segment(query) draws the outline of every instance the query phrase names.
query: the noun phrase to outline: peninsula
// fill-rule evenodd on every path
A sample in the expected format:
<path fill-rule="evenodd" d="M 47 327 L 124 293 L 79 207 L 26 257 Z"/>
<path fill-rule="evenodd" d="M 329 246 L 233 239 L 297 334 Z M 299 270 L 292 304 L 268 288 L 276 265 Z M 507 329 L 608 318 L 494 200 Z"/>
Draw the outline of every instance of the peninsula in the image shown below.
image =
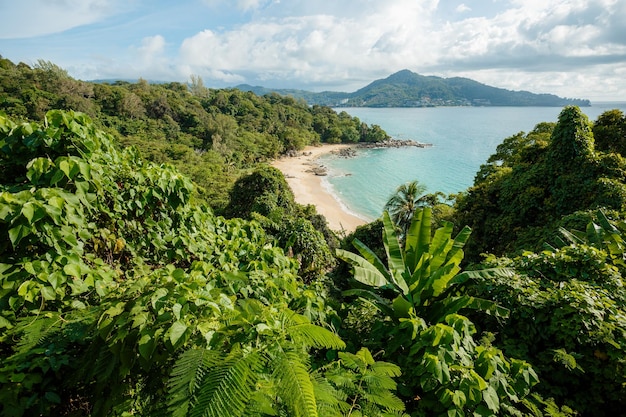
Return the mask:
<path fill-rule="evenodd" d="M 242 85 L 235 87 L 244 91 L 251 91 L 259 95 L 273 93 L 305 100 L 310 105 L 324 105 L 334 107 L 427 107 L 450 106 L 535 106 L 560 107 L 571 105 L 582 107 L 590 106 L 590 100 L 564 98 L 551 94 L 538 94 L 526 91 L 513 91 L 486 85 L 471 79 L 459 77 L 447 78 L 421 75 L 407 70 L 402 70 L 386 78 L 377 80 L 352 93 L 326 91 L 317 93 L 302 90 L 288 89 L 272 89 Z"/>

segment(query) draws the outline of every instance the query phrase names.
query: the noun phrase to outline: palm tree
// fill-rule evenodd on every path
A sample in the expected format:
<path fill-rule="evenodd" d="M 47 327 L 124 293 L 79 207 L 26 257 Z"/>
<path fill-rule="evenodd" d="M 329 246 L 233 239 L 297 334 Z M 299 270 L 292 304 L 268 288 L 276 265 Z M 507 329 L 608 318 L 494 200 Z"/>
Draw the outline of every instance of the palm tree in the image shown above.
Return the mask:
<path fill-rule="evenodd" d="M 386 203 L 384 210 L 389 212 L 394 224 L 401 230 L 401 236 L 405 236 L 412 219 L 414 213 L 417 208 L 422 207 L 429 206 L 430 201 L 424 193 L 427 187 L 415 180 L 404 184 L 400 185 Z"/>

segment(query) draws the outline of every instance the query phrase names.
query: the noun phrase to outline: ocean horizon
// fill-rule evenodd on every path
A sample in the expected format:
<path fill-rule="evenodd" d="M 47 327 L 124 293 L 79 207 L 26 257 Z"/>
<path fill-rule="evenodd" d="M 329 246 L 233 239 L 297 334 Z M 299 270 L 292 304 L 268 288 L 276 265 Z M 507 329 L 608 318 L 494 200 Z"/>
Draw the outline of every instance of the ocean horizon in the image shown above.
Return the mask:
<path fill-rule="evenodd" d="M 442 192 L 447 195 L 463 192 L 473 185 L 475 174 L 504 139 L 520 132 L 530 132 L 539 122 L 556 122 L 562 107 L 432 107 L 428 108 L 334 108 L 338 112 L 344 111 L 366 123 L 380 125 L 393 139 L 412 140 L 433 145 L 425 148 L 413 147 L 370 149 L 357 149 L 355 157 L 345 158 L 334 155 L 324 155 L 318 162 L 327 168 L 328 175 L 321 180 L 326 190 L 334 196 L 345 210 L 367 221 L 372 221 L 381 216 L 385 203 L 400 184 L 415 180 L 426 186 L 426 193 Z M 626 112 L 626 102 L 599 102 L 580 109 L 593 121 L 606 110 L 617 109 Z"/>

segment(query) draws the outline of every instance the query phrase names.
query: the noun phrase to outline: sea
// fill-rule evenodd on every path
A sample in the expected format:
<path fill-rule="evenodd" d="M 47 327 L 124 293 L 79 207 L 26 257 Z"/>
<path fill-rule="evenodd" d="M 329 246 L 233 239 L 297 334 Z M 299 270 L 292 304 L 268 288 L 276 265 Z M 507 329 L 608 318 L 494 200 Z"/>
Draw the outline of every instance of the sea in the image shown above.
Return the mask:
<path fill-rule="evenodd" d="M 368 221 L 374 220 L 380 217 L 386 202 L 399 185 L 415 180 L 426 187 L 426 193 L 442 192 L 446 195 L 462 192 L 472 185 L 478 169 L 495 151 L 497 146 L 506 138 L 520 132 L 530 132 L 539 122 L 556 122 L 562 109 L 558 107 L 434 107 L 430 108 L 335 108 L 337 112 L 344 111 L 366 123 L 380 125 L 392 138 L 416 141 L 432 145 L 424 148 L 412 147 L 373 149 L 357 149 L 356 157 L 344 158 L 328 154 L 318 161 L 327 168 L 328 175 L 323 178 L 323 185 L 340 203 L 348 211 Z M 619 109 L 626 114 L 626 102 L 599 102 L 580 109 L 593 121 L 606 110 Z"/>

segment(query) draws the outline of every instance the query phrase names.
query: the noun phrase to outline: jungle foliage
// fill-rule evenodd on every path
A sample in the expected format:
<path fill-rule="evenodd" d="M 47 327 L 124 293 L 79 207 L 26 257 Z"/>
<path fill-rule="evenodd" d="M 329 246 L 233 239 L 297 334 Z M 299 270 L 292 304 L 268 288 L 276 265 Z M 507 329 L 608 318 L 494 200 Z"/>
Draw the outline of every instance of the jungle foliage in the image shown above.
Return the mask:
<path fill-rule="evenodd" d="M 199 77 L 192 77 L 189 85 L 177 82 L 153 84 L 141 79 L 137 82 L 92 83 L 72 79 L 66 71 L 47 61 L 40 61 L 32 68 L 22 63 L 16 64 L 0 56 L 0 110 L 11 116 L 41 122 L 48 110 L 56 109 L 80 111 L 89 115 L 97 126 L 112 134 L 125 146 L 132 145 L 140 149 L 142 156 L 151 162 L 172 164 L 196 183 L 199 195 L 218 212 L 228 204 L 228 194 L 235 180 L 259 163 L 269 161 L 285 153 L 321 143 L 341 143 L 374 142 L 388 139 L 387 135 L 378 125 L 370 126 L 344 112 L 338 114 L 328 107 L 320 106 L 309 107 L 306 102 L 272 93 L 261 97 L 251 92 L 234 89 L 210 89 L 205 87 Z"/>
<path fill-rule="evenodd" d="M 469 256 L 474 262 L 482 252 L 500 255 L 524 249 L 540 250 L 551 234 L 565 221 L 574 221 L 570 216 L 580 212 L 604 208 L 610 210 L 623 211 L 626 207 L 626 163 L 620 154 L 604 152 L 596 149 L 592 124 L 578 107 L 564 107 L 556 124 L 540 123 L 529 133 L 519 133 L 505 140 L 477 173 L 474 185 L 456 200 L 456 224 L 469 225 L 475 232 L 468 246 Z M 604 128 L 601 143 L 610 143 L 608 129 Z M 582 228 L 589 219 L 588 215 L 582 224 L 575 225 Z"/>
<path fill-rule="evenodd" d="M 473 287 L 474 295 L 487 297 L 512 311 L 505 325 L 484 317 L 477 317 L 483 328 L 497 334 L 503 351 L 532 363 L 541 381 L 536 390 L 546 398 L 553 398 L 560 404 L 583 415 L 610 416 L 622 414 L 626 395 L 626 291 L 624 287 L 626 238 L 626 223 L 622 221 L 610 221 L 601 210 L 594 214 L 594 220 L 582 231 L 561 230 L 561 235 L 552 236 L 554 245 L 539 253 L 527 252 L 514 257 L 488 258 L 484 264 L 494 267 L 512 268 L 517 273 L 505 278 L 493 275 L 479 278 Z"/>
<path fill-rule="evenodd" d="M 491 301 L 464 294 L 458 287 L 471 278 L 487 276 L 507 276 L 511 273 L 504 269 L 461 272 L 460 264 L 463 258 L 463 247 L 471 232 L 465 227 L 454 239 L 452 223 L 447 223 L 431 236 L 431 208 L 416 209 L 402 246 L 398 236 L 404 232 L 398 230 L 387 212 L 383 213 L 383 239 L 386 252 L 387 265 L 373 252 L 357 239 L 352 242 L 360 254 L 339 249 L 337 255 L 352 265 L 355 280 L 366 287 L 344 291 L 343 296 L 356 296 L 369 301 L 382 313 L 372 332 L 375 338 L 371 342 L 373 349 L 385 346 L 384 355 L 397 361 L 405 372 L 401 378 L 402 392 L 407 395 L 415 416 L 438 415 L 457 416 L 472 415 L 514 415 L 522 413 L 518 408 L 525 409 L 524 398 L 538 380 L 531 366 L 524 361 L 506 358 L 499 349 L 487 343 L 478 343 L 474 338 L 477 329 L 468 318 L 459 313 L 464 309 L 478 309 L 502 318 L 509 313 Z"/>
<path fill-rule="evenodd" d="M 209 90 L 194 76 L 190 85 L 135 83 L 95 84 L 74 80 L 53 64 L 41 60 L 34 68 L 0 59 L 0 415 L 6 416 L 481 416 L 619 416 L 626 405 L 626 295 L 623 282 L 626 263 L 624 116 L 619 110 L 606 112 L 593 124 L 575 107 L 565 107 L 556 123 L 540 123 L 530 132 L 507 137 L 477 174 L 474 186 L 458 198 L 454 212 L 437 213 L 441 200 L 412 212 L 402 232 L 388 213 L 340 241 L 312 206 L 297 206 L 283 176 L 264 161 L 309 143 L 378 140 L 386 134 L 343 113 L 274 95 L 261 97 L 235 90 Z"/>
<path fill-rule="evenodd" d="M 268 416 L 401 415 L 405 405 L 394 395 L 399 366 L 375 360 L 366 348 L 353 353 L 341 351 L 346 345 L 335 331 L 336 313 L 325 301 L 325 290 L 319 281 L 306 285 L 298 277 L 298 262 L 284 253 L 255 221 L 217 218 L 208 207 L 193 202 L 193 183 L 170 165 L 156 165 L 141 159 L 133 148 L 117 149 L 111 136 L 97 129 L 85 114 L 52 110 L 46 114 L 44 123 L 22 122 L 0 115 L 0 161 L 3 171 L 14 170 L 20 174 L 0 183 L 0 355 L 0 414 L 4 416 L 49 415 L 81 415 Z"/>

